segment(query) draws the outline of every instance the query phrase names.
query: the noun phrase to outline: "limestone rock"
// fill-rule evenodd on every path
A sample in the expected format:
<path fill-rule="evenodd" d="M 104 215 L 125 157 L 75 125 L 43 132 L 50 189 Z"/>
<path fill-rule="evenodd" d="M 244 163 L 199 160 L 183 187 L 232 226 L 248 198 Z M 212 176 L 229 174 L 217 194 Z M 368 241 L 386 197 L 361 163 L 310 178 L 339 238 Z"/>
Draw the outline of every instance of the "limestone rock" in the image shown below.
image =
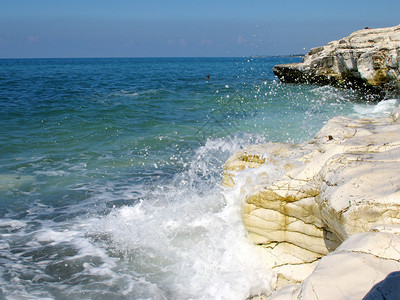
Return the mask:
<path fill-rule="evenodd" d="M 392 242 L 400 243 L 399 230 L 392 230 L 390 226 L 400 224 L 400 132 L 399 107 L 390 117 L 378 119 L 364 119 L 354 120 L 343 117 L 332 118 L 309 142 L 298 145 L 286 144 L 267 144 L 250 147 L 237 153 L 226 162 L 224 173 L 225 191 L 235 190 L 235 195 L 242 204 L 242 218 L 250 239 L 262 249 L 264 260 L 277 274 L 276 289 L 292 284 L 298 284 L 308 277 L 312 278 L 322 262 L 321 258 L 331 263 L 333 257 L 347 259 L 356 265 L 365 258 L 356 251 L 356 235 L 364 241 L 393 237 Z M 381 264 L 384 268 L 376 271 L 379 276 L 370 281 L 366 280 L 360 288 L 366 294 L 373 285 L 390 273 L 397 270 L 397 264 Z M 359 250 L 368 257 L 375 256 L 378 260 L 393 259 L 400 263 L 400 251 L 387 257 L 380 253 L 379 246 L 374 247 L 374 243 L 367 242 L 370 248 Z M 371 272 L 380 264 L 372 258 L 370 267 L 366 266 L 365 273 Z M 372 231 L 365 237 L 357 234 Z M 394 249 L 400 249 L 400 245 L 395 244 Z M 314 279 L 309 279 L 311 287 Z"/>
<path fill-rule="evenodd" d="M 356 234 L 352 236 L 348 239 L 335 251 L 321 259 L 317 266 L 311 275 L 298 286 L 290 286 L 272 295 L 267 299 L 274 300 L 289 300 L 294 299 L 312 300 L 322 299 L 326 300 L 347 299 L 367 299 L 398 299 L 399 293 L 393 298 L 388 297 L 384 298 L 378 295 L 383 294 L 390 295 L 400 291 L 400 280 L 399 276 L 400 264 L 399 256 L 400 250 L 400 235 L 383 232 L 369 232 Z M 392 274 L 389 278 L 386 283 L 383 282 L 388 274 Z"/>
<path fill-rule="evenodd" d="M 395 94 L 400 94 L 400 25 L 394 27 L 375 29 L 367 29 L 356 31 L 349 36 L 338 41 L 333 41 L 324 46 L 311 49 L 301 63 L 277 65 L 273 68 L 274 73 L 282 82 L 297 83 L 327 84 L 337 86 L 367 89 L 377 94 L 383 94 L 388 91 Z"/>

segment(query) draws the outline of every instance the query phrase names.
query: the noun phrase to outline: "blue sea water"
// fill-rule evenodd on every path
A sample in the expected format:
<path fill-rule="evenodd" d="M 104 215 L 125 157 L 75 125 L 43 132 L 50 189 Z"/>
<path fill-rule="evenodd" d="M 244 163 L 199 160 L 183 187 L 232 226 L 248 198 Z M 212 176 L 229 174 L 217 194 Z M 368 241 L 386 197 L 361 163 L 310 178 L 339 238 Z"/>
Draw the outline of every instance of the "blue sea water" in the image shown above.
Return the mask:
<path fill-rule="evenodd" d="M 353 91 L 305 85 L 281 84 L 272 73 L 272 66 L 282 63 L 299 62 L 300 57 L 260 57 L 256 58 L 154 58 L 94 59 L 14 59 L 0 60 L 0 298 L 17 299 L 240 299 L 269 289 L 271 274 L 259 261 L 257 252 L 246 238 L 246 233 L 240 220 L 240 205 L 225 195 L 221 185 L 222 168 L 226 159 L 236 151 L 251 144 L 273 142 L 303 142 L 309 140 L 332 116 L 371 117 L 388 115 L 397 100 L 389 99 L 378 104 L 360 100 L 360 95 Z"/>

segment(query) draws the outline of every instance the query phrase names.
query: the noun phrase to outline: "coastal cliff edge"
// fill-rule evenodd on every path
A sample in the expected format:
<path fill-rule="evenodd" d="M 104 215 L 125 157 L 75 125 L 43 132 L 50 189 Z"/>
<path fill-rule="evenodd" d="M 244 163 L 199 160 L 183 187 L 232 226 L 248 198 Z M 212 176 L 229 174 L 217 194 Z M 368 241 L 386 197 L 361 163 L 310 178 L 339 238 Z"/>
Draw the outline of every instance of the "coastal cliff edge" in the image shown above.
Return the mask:
<path fill-rule="evenodd" d="M 227 160 L 224 169 L 222 182 L 225 190 L 236 195 L 241 204 L 243 222 L 249 237 L 262 253 L 263 261 L 273 270 L 276 277 L 271 287 L 274 292 L 270 295 L 263 295 L 252 299 L 378 299 L 400 294 L 400 108 L 398 99 L 396 108 L 388 117 L 372 119 L 352 119 L 344 117 L 334 117 L 308 142 L 299 144 L 271 143 L 251 146 L 238 152 Z M 341 40 L 332 42 L 325 46 L 312 49 L 299 64 L 278 65 L 274 67 L 274 73 L 282 82 L 324 84 L 368 90 L 380 95 L 400 95 L 400 25 L 389 28 L 360 30 Z"/>
<path fill-rule="evenodd" d="M 327 84 L 335 86 L 365 90 L 370 94 L 374 94 L 377 99 L 381 99 L 389 93 L 394 96 L 400 95 L 400 25 L 392 27 L 372 29 L 368 28 L 357 31 L 346 37 L 337 41 L 330 42 L 325 46 L 317 47 L 313 48 L 306 54 L 301 63 L 277 65 L 273 68 L 274 74 L 279 78 L 281 82 L 292 83 L 305 83 L 326 85 Z"/>

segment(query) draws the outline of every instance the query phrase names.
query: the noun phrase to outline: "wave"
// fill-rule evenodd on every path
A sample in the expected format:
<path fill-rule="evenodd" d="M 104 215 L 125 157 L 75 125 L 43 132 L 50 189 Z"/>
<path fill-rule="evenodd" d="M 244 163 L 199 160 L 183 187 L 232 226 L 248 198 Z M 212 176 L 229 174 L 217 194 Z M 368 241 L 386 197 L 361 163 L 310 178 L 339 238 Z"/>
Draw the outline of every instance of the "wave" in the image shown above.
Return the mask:
<path fill-rule="evenodd" d="M 399 105 L 399 99 L 387 99 L 389 100 L 384 100 L 379 102 L 375 104 L 355 104 L 354 107 L 354 112 L 353 116 L 358 118 L 373 117 L 383 117 L 387 116 L 392 112 L 395 107 Z"/>
<path fill-rule="evenodd" d="M 193 157 L 185 169 L 163 182 L 157 181 L 125 189 L 120 193 L 113 193 L 116 182 L 97 190 L 97 194 L 87 201 L 87 205 L 104 205 L 104 201 L 111 203 L 115 200 L 129 200 L 137 197 L 136 191 L 140 191 L 140 200 L 102 211 L 96 209 L 69 219 L 46 219 L 43 214 L 50 216 L 58 213 L 59 209 L 43 205 L 31 208 L 27 221 L 14 222 L 12 218 L 3 219 L 0 225 L 2 232 L 13 232 L 12 236 L 2 234 L 1 252 L 6 261 L 2 268 L 3 274 L 2 285 L 9 296 L 34 298 L 71 297 L 117 297 L 163 299 L 212 299 L 243 299 L 249 296 L 249 291 L 253 294 L 269 291 L 272 274 L 268 268 L 260 263 L 260 253 L 248 239 L 240 217 L 240 204 L 224 192 L 220 185 L 223 164 L 230 155 L 243 147 L 256 142 L 264 142 L 258 137 L 243 133 L 237 133 L 226 138 L 208 139 L 206 143 L 195 150 Z M 8 276 L 20 280 L 12 287 L 3 279 Z M 70 206 L 69 211 L 77 209 Z M 80 203 L 81 209 L 86 206 Z M 33 217 L 42 214 L 40 218 Z"/>
<path fill-rule="evenodd" d="M 144 281 L 153 283 L 162 290 L 165 298 L 184 298 L 207 299 L 213 298 L 228 299 L 242 299 L 247 297 L 250 290 L 256 293 L 269 290 L 268 274 L 272 275 L 268 269 L 260 263 L 259 253 L 247 239 L 240 217 L 240 204 L 225 197 L 219 184 L 222 162 L 229 155 L 240 148 L 240 138 L 236 136 L 229 139 L 220 139 L 208 140 L 206 144 L 197 150 L 188 170 L 176 175 L 169 185 L 151 187 L 140 202 L 132 206 L 125 206 L 114 210 L 103 218 L 93 218 L 86 221 L 90 234 L 99 237 L 108 237 L 102 247 L 113 248 L 128 266 L 128 268 L 142 275 Z"/>

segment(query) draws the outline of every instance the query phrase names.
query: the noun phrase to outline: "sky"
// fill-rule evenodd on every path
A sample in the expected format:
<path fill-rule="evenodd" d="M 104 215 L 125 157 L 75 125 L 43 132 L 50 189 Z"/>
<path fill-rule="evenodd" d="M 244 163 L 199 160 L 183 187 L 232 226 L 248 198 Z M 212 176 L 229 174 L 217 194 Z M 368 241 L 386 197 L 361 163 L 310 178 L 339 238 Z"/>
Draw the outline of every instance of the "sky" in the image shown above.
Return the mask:
<path fill-rule="evenodd" d="M 371 1 L 367 0 L 338 0 L 332 1 L 318 0 L 246 0 L 123 0 L 0 0 L 0 58 L 43 58 L 66 57 L 237 57 L 259 55 L 285 55 L 306 53 L 310 48 L 324 45 L 331 41 L 347 36 L 354 31 L 368 27 L 373 28 L 394 26 L 400 24 L 400 0 Z"/>

